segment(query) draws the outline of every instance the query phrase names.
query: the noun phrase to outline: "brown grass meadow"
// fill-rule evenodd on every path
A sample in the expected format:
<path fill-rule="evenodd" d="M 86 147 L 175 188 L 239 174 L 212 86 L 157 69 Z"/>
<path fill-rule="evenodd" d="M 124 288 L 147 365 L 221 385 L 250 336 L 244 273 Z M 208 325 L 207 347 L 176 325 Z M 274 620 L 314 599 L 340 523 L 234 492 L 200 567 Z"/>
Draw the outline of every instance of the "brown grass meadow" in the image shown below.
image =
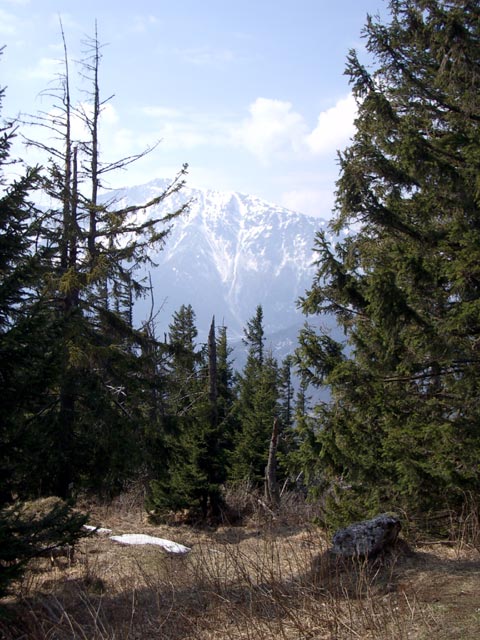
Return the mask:
<path fill-rule="evenodd" d="M 257 508 L 241 526 L 224 525 L 214 528 L 198 528 L 181 524 L 151 525 L 136 494 L 127 494 L 108 505 L 88 504 L 92 524 L 110 528 L 115 533 L 146 533 L 179 542 L 192 548 L 189 555 L 170 555 L 155 546 L 124 546 L 93 534 L 80 542 L 73 565 L 64 558 L 34 560 L 14 595 L 3 600 L 0 621 L 1 640 L 222 640 L 379 639 L 472 640 L 480 637 L 480 539 L 477 514 L 471 513 L 460 522 L 452 523 L 452 536 L 448 541 L 414 539 L 413 535 L 390 556 L 381 561 L 339 565 L 328 554 L 329 540 L 319 527 L 312 525 L 314 505 L 299 505 L 296 500 L 287 498 L 282 512 L 275 517 Z"/>

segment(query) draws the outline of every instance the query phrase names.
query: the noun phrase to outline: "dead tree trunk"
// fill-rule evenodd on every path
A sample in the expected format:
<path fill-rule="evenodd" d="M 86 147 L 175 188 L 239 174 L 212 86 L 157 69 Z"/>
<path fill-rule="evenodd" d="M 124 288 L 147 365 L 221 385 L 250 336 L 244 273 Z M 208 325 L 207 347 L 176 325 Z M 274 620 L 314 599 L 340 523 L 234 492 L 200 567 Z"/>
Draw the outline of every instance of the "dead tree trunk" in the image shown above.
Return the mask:
<path fill-rule="evenodd" d="M 268 505 L 274 508 L 278 508 L 280 501 L 280 495 L 277 482 L 277 453 L 279 433 L 279 420 L 276 416 L 273 423 L 272 434 L 269 449 L 268 461 L 265 471 L 265 499 Z"/>

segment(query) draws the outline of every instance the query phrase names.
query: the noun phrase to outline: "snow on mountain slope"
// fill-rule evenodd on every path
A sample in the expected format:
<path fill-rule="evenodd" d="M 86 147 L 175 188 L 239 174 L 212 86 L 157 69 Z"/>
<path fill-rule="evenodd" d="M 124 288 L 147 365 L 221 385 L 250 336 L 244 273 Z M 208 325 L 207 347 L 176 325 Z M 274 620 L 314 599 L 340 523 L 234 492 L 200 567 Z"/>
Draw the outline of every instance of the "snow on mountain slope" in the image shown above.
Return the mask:
<path fill-rule="evenodd" d="M 246 323 L 254 314 L 258 304 L 263 304 L 266 334 L 272 336 L 279 331 L 283 336 L 290 327 L 294 333 L 305 320 L 296 307 L 296 301 L 311 284 L 314 271 L 312 265 L 315 232 L 325 226 L 326 222 L 270 204 L 256 197 L 237 193 L 185 188 L 160 205 L 160 210 L 165 213 L 175 210 L 186 200 L 192 201 L 189 211 L 176 219 L 163 249 L 151 257 L 158 266 L 151 271 L 156 307 L 162 309 L 158 316 L 159 332 L 167 331 L 173 313 L 183 304 L 191 304 L 196 314 L 200 342 L 204 339 L 213 314 L 218 325 L 225 324 L 231 341 L 241 337 Z M 168 183 L 163 180 L 156 180 L 144 185 L 115 191 L 109 195 L 123 204 L 141 204 L 163 192 Z M 140 320 L 148 315 L 150 300 L 136 303 L 135 315 Z M 153 209 L 146 215 L 153 216 L 160 212 Z"/>

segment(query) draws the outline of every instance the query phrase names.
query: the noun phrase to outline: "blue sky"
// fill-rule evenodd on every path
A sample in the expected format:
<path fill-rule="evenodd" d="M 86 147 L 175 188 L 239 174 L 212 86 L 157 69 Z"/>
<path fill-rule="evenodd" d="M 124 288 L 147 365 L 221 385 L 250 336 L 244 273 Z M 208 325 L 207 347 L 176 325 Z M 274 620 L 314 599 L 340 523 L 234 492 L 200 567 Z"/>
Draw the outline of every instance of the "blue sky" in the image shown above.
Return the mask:
<path fill-rule="evenodd" d="M 330 218 L 337 174 L 336 149 L 344 148 L 353 130 L 355 106 L 349 92 L 348 80 L 343 74 L 347 54 L 351 47 L 363 52 L 364 42 L 360 36 L 367 13 L 388 16 L 385 0 L 183 0 L 177 3 L 170 0 L 0 0 L 0 43 L 6 45 L 0 64 L 0 84 L 7 87 L 2 116 L 50 110 L 51 101 L 40 95 L 59 71 L 62 52 L 59 21 L 61 17 L 72 61 L 82 56 L 82 40 L 93 32 L 96 19 L 100 41 L 105 44 L 100 72 L 101 90 L 104 98 L 115 94 L 103 113 L 102 149 L 107 160 L 136 153 L 160 139 L 159 148 L 126 171 L 109 177 L 110 186 L 141 184 L 154 178 L 173 176 L 185 161 L 190 165 L 188 182 L 191 186 L 250 193 L 301 212 Z M 79 101 L 85 101 L 84 86 L 77 78 L 73 62 L 71 81 Z M 27 158 L 31 162 L 41 160 L 31 150 Z"/>

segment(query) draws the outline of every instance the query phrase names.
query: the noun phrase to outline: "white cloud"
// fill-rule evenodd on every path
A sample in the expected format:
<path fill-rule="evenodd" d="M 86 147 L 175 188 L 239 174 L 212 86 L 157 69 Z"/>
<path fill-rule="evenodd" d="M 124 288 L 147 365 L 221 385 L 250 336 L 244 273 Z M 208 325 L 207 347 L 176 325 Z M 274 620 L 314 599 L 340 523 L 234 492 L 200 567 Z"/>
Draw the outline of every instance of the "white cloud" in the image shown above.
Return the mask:
<path fill-rule="evenodd" d="M 1 9 L 0 10 L 0 34 L 5 35 L 12 35 L 16 34 L 19 30 L 19 26 L 18 21 L 15 16 Z"/>
<path fill-rule="evenodd" d="M 192 150 L 203 146 L 230 147 L 244 148 L 257 158 L 263 165 L 268 166 L 274 160 L 308 159 L 314 157 L 331 157 L 337 149 L 343 148 L 354 131 L 353 123 L 356 111 L 354 98 L 350 95 L 341 99 L 332 107 L 320 113 L 316 127 L 310 130 L 302 114 L 296 111 L 291 102 L 260 97 L 250 105 L 248 117 L 241 120 L 229 114 L 208 114 L 162 105 L 148 105 L 140 108 L 139 112 L 145 123 L 150 120 L 154 126 L 146 125 L 141 134 L 137 134 L 137 141 L 143 139 L 150 143 L 152 139 L 161 140 L 163 148 L 167 150 Z"/>
<path fill-rule="evenodd" d="M 65 70 L 61 60 L 54 58 L 43 57 L 38 60 L 35 66 L 27 70 L 26 75 L 29 79 L 34 79 L 51 80 L 57 76 L 57 75 Z"/>
<path fill-rule="evenodd" d="M 162 147 L 169 149 L 192 149 L 201 145 L 208 144 L 210 137 L 206 131 L 202 132 L 194 124 L 190 124 L 186 122 L 181 122 L 177 124 L 171 123 L 166 124 L 156 131 L 156 136 L 162 140 Z"/>
<path fill-rule="evenodd" d="M 65 29 L 74 30 L 72 29 L 78 30 L 81 28 L 79 22 L 74 18 L 73 14 L 66 12 L 56 12 L 50 14 L 49 22 L 53 27 L 57 27 L 59 30 L 59 36 L 60 34 L 60 24 Z"/>
<path fill-rule="evenodd" d="M 150 118 L 153 123 L 154 129 L 148 124 L 144 134 L 150 142 L 152 138 L 162 140 L 162 147 L 169 150 L 192 149 L 202 146 L 232 146 L 232 124 L 228 117 L 216 114 L 204 114 L 193 111 L 161 106 L 155 106 L 149 105 L 139 110 L 142 115 Z"/>
<path fill-rule="evenodd" d="M 285 192 L 281 196 L 281 204 L 290 209 L 309 215 L 325 218 L 330 218 L 334 203 L 334 185 L 320 189 L 305 188 L 295 189 Z"/>
<path fill-rule="evenodd" d="M 79 104 L 76 109 L 76 112 L 73 112 L 72 123 L 72 137 L 77 140 L 88 140 L 90 137 L 90 133 L 86 123 L 85 119 L 91 119 L 93 114 L 93 104 L 84 102 Z M 102 106 L 99 121 L 100 134 L 104 133 L 106 128 L 111 128 L 118 124 L 119 118 L 117 111 L 111 103 L 107 103 Z"/>
<path fill-rule="evenodd" d="M 351 94 L 341 99 L 332 107 L 319 114 L 316 127 L 310 132 L 302 115 L 294 110 L 291 102 L 263 98 L 259 98 L 249 107 L 250 117 L 243 122 L 234 133 L 234 139 L 267 165 L 274 157 L 279 158 L 289 155 L 312 155 L 317 156 L 330 154 L 345 146 L 355 130 L 354 121 L 357 112 L 355 100 Z"/>
<path fill-rule="evenodd" d="M 306 137 L 306 143 L 313 154 L 317 155 L 332 152 L 346 145 L 355 131 L 354 122 L 357 112 L 355 100 L 351 93 L 345 98 L 341 99 L 332 107 L 320 113 L 316 128 Z"/>
<path fill-rule="evenodd" d="M 103 139 L 105 149 L 108 149 L 108 154 L 106 151 L 106 160 L 113 161 L 122 157 L 126 157 L 139 151 L 138 136 L 135 136 L 134 132 L 127 128 L 123 127 L 112 131 L 108 137 Z"/>
<path fill-rule="evenodd" d="M 140 130 L 130 126 L 123 126 L 117 113 L 110 103 L 105 106 L 101 121 L 102 148 L 108 161 L 141 152 L 157 141 L 161 142 L 159 151 L 170 159 L 183 156 L 193 164 L 196 160 L 195 154 L 201 150 L 207 154 L 214 149 L 242 148 L 247 150 L 267 167 L 274 160 L 308 162 L 315 158 L 320 163 L 331 158 L 335 150 L 345 145 L 352 134 L 355 104 L 350 96 L 338 101 L 336 105 L 320 114 L 316 128 L 309 129 L 303 116 L 287 101 L 259 98 L 250 105 L 248 117 L 242 120 L 230 114 L 203 113 L 161 105 L 151 105 L 140 107 L 136 110 Z M 318 173 L 314 180 L 299 176 L 297 180 L 290 176 L 281 182 L 282 204 L 292 209 L 314 215 L 329 216 L 333 206 L 334 177 L 329 176 L 327 180 L 319 181 Z M 74 138 L 83 139 L 87 137 L 81 122 L 75 122 Z M 85 112 L 90 113 L 88 105 L 84 105 Z"/>
<path fill-rule="evenodd" d="M 305 132 L 306 126 L 302 116 L 294 111 L 290 102 L 263 98 L 259 98 L 249 107 L 250 117 L 244 121 L 234 134 L 234 138 L 260 159 L 263 163 L 267 163 L 272 155 L 282 153 L 300 150 Z"/>
<path fill-rule="evenodd" d="M 110 125 L 116 125 L 119 121 L 119 117 L 117 112 L 114 106 L 110 103 L 107 103 L 102 106 L 101 111 L 101 122 Z"/>
<path fill-rule="evenodd" d="M 153 15 L 148 15 L 146 16 L 135 16 L 132 27 L 132 31 L 139 33 L 144 33 L 151 27 L 160 23 L 157 17 Z"/>
<path fill-rule="evenodd" d="M 156 106 L 147 106 L 142 108 L 142 112 L 146 115 L 153 118 L 158 118 L 165 119 L 170 118 L 175 119 L 183 117 L 183 113 L 180 109 L 168 107 Z"/>

